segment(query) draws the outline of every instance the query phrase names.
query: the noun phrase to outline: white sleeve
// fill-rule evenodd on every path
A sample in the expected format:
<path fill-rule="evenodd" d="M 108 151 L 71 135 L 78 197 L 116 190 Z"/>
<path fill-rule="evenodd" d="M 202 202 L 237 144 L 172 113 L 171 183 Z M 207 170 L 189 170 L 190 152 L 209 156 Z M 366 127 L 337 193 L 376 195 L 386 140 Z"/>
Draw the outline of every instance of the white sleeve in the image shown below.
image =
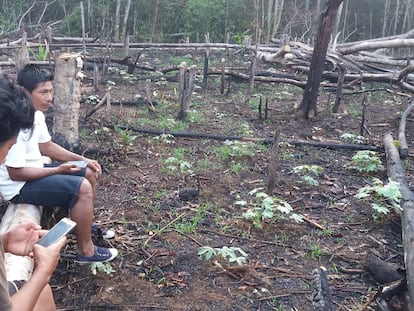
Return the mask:
<path fill-rule="evenodd" d="M 51 136 L 50 135 L 45 121 L 45 117 L 43 113 L 39 111 L 36 111 L 35 119 L 36 125 L 35 124 L 37 131 L 38 129 L 38 143 L 45 143 L 51 140 Z"/>
<path fill-rule="evenodd" d="M 20 168 L 25 166 L 26 162 L 26 150 L 25 145 L 21 138 L 21 136 L 19 133 L 17 140 L 17 141 L 10 149 L 8 153 L 6 158 L 5 165 L 11 167 L 16 168 Z"/>

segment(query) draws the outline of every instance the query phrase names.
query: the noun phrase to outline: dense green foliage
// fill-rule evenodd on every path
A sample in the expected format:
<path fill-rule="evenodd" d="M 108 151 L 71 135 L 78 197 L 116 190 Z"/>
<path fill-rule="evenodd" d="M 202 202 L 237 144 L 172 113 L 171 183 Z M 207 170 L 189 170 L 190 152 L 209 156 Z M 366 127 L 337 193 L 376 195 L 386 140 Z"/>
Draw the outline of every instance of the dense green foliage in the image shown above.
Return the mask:
<path fill-rule="evenodd" d="M 117 3 L 119 1 L 119 26 L 121 38 L 128 33 L 133 41 L 176 42 L 188 38 L 192 42 L 204 42 L 204 33 L 209 33 L 211 42 L 224 42 L 229 38 L 233 43 L 240 41 L 241 35 L 249 34 L 254 37 L 258 28 L 261 42 L 268 40 L 271 34 L 276 37 L 286 32 L 291 38 L 305 41 L 312 40 L 317 19 L 319 15 L 317 4 L 321 4 L 321 11 L 326 0 L 305 0 L 301 1 L 281 0 L 265 0 L 261 1 L 241 0 L 133 0 L 127 15 L 125 28 L 123 24 L 127 0 L 89 0 L 83 0 L 86 31 L 89 37 L 113 38 L 116 24 L 115 14 Z M 414 5 L 412 0 L 393 1 L 389 0 L 346 0 L 344 5 L 338 27 L 341 41 L 360 40 L 406 32 L 413 28 Z M 51 25 L 55 32 L 61 35 L 74 36 L 81 36 L 81 18 L 80 1 L 70 0 L 29 1 L 19 0 L 2 0 L 0 14 L 0 33 L 5 33 L 24 28 L 33 34 L 43 30 L 47 25 Z M 272 10 L 268 2 L 283 5 Z"/>

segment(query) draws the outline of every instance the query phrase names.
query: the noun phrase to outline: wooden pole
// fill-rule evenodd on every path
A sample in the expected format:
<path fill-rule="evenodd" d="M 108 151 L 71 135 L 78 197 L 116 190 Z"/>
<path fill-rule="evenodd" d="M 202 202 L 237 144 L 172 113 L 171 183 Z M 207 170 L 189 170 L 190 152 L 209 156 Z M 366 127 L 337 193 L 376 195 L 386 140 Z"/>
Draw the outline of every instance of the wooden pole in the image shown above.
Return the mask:
<path fill-rule="evenodd" d="M 276 183 L 277 168 L 279 163 L 279 148 L 280 136 L 281 130 L 279 125 L 277 125 L 276 131 L 275 131 L 271 157 L 269 165 L 269 174 L 267 186 L 267 195 L 271 195 L 275 187 Z"/>

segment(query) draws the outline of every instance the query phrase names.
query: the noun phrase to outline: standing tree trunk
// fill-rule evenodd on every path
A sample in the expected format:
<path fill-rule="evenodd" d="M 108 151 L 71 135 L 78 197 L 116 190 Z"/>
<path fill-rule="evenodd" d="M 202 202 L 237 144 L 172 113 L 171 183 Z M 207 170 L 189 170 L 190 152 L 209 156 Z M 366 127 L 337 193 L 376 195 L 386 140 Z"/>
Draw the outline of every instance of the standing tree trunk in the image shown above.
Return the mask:
<path fill-rule="evenodd" d="M 117 0 L 116 4 L 115 19 L 115 23 L 114 36 L 113 38 L 114 42 L 119 42 L 120 38 L 120 12 L 121 0 Z"/>
<path fill-rule="evenodd" d="M 155 11 L 152 18 L 153 18 L 151 26 L 151 33 L 150 42 L 153 42 L 154 37 L 157 23 L 158 16 L 159 4 L 159 0 L 156 0 L 155 5 Z"/>
<path fill-rule="evenodd" d="M 339 6 L 344 0 L 329 0 L 325 12 L 322 13 L 320 17 L 318 31 L 311 61 L 310 70 L 308 75 L 307 84 L 305 88 L 302 101 L 296 113 L 303 115 L 302 116 L 307 119 L 314 119 L 317 114 L 317 101 L 320 83 L 324 67 L 324 63 L 331 35 L 336 18 L 337 11 Z"/>
<path fill-rule="evenodd" d="M 383 37 L 387 36 L 388 32 L 387 31 L 388 18 L 388 14 L 390 7 L 390 5 L 389 0 L 385 0 L 384 15 L 383 23 L 382 36 Z"/>
<path fill-rule="evenodd" d="M 56 143 L 72 151 L 79 151 L 79 140 L 78 127 L 79 113 L 81 94 L 81 75 L 80 70 L 82 67 L 82 61 L 79 54 L 62 54 L 55 60 L 54 97 L 53 137 L 53 138 Z"/>
<path fill-rule="evenodd" d="M 127 32 L 127 25 L 129 14 L 131 4 L 131 0 L 128 0 L 125 9 L 123 24 L 122 31 L 122 35 L 125 39 Z"/>
<path fill-rule="evenodd" d="M 272 28 L 271 30 L 273 12 L 274 2 L 276 0 L 268 0 L 267 14 L 266 19 L 266 43 L 267 45 L 270 41 L 272 33 Z"/>

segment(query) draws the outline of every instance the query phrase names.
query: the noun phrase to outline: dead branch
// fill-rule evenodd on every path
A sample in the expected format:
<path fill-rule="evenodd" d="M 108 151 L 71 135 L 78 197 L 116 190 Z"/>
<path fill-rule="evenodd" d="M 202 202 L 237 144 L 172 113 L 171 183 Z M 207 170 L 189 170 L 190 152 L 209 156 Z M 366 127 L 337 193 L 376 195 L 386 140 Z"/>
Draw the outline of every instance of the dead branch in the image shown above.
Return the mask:
<path fill-rule="evenodd" d="M 414 233 L 414 193 L 409 188 L 406 181 L 405 172 L 400 159 L 398 151 L 394 144 L 392 136 L 390 134 L 386 134 L 383 139 L 384 148 L 386 153 L 388 174 L 391 180 L 399 183 L 399 187 L 402 195 L 401 206 L 403 210 L 402 213 L 402 230 L 406 276 L 407 281 L 410 311 L 414 311 Z"/>
<path fill-rule="evenodd" d="M 401 119 L 399 127 L 399 133 L 398 135 L 400 147 L 399 149 L 401 158 L 404 159 L 408 156 L 408 147 L 405 132 L 406 126 L 406 122 L 409 115 L 414 108 L 414 100 L 412 100 L 410 105 L 409 106 L 404 112 L 401 117 Z"/>

